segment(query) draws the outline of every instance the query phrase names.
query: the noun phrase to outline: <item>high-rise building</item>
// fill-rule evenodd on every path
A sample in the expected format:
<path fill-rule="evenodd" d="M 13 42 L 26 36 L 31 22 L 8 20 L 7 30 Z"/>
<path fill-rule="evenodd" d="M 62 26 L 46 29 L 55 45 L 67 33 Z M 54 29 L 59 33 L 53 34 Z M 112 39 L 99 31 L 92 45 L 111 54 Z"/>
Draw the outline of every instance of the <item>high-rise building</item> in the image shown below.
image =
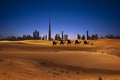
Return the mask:
<path fill-rule="evenodd" d="M 92 36 L 92 40 L 97 40 L 98 38 L 98 34 L 93 34 Z"/>
<path fill-rule="evenodd" d="M 32 38 L 32 36 L 28 34 L 27 37 L 26 35 L 27 40 L 31 40 Z M 37 37 L 36 38 L 37 40 Z"/>
<path fill-rule="evenodd" d="M 81 37 L 78 33 L 77 35 L 77 39 L 81 39 Z"/>
<path fill-rule="evenodd" d="M 62 41 L 63 39 L 63 32 L 62 30 L 62 36 L 61 34 L 62 37 Z"/>
<path fill-rule="evenodd" d="M 89 34 L 87 29 L 86 37 L 87 35 L 86 39 L 88 40 L 89 38 Z"/>
<path fill-rule="evenodd" d="M 82 38 L 82 40 L 85 40 L 85 35 L 83 35 Z"/>
<path fill-rule="evenodd" d="M 56 34 L 55 36 L 55 40 L 61 40 L 60 34 Z"/>
<path fill-rule="evenodd" d="M 33 33 L 33 39 L 39 39 L 39 31 L 35 30 Z"/>
<path fill-rule="evenodd" d="M 42 40 L 47 40 L 47 35 L 46 35 L 42 37 Z"/>
<path fill-rule="evenodd" d="M 24 41 L 25 39 L 26 41 L 27 37 L 24 33 L 23 38 Z"/>
<path fill-rule="evenodd" d="M 68 35 L 64 35 L 63 38 L 63 40 L 68 40 Z"/>
<path fill-rule="evenodd" d="M 49 25 L 48 36 L 48 40 L 51 40 L 51 21 L 49 19 Z"/>

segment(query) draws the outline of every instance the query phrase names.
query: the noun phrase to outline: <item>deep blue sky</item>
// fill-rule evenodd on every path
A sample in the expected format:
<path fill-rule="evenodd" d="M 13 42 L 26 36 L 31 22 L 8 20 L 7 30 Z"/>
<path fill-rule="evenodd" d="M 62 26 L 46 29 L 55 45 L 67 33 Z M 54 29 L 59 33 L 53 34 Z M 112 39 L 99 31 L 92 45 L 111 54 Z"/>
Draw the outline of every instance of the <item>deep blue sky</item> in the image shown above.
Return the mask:
<path fill-rule="evenodd" d="M 39 31 L 41 36 L 48 34 L 48 25 L 49 19 L 51 19 L 52 35 L 53 36 L 57 33 L 61 34 L 62 29 L 63 30 L 65 34 L 69 34 L 69 38 L 76 38 L 77 33 L 82 35 L 86 33 L 86 30 L 89 30 L 89 33 L 92 34 L 98 33 L 101 37 L 101 35 L 103 36 L 107 34 L 111 34 L 120 35 L 120 0 L 0 0 L 0 37 L 2 37 L 10 35 L 22 36 L 24 34 L 28 34 L 32 35 L 32 32 L 36 29 Z"/>

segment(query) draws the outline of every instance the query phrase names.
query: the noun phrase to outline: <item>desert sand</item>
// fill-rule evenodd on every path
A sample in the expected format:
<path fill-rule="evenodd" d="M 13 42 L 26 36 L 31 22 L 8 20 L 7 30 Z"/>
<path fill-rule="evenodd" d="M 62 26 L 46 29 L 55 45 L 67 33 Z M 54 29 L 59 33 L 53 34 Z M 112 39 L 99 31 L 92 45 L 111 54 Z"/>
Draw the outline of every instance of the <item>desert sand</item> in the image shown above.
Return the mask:
<path fill-rule="evenodd" d="M 82 43 L 78 45 L 74 45 L 73 42 L 71 45 L 63 44 L 65 45 L 60 45 L 52 46 L 52 41 L 31 40 L 19 41 L 0 41 L 0 80 L 120 80 L 120 40 L 103 39 L 97 40 L 87 41 L 94 44 L 93 45 L 87 44 L 89 45 L 83 45 L 83 40 Z"/>

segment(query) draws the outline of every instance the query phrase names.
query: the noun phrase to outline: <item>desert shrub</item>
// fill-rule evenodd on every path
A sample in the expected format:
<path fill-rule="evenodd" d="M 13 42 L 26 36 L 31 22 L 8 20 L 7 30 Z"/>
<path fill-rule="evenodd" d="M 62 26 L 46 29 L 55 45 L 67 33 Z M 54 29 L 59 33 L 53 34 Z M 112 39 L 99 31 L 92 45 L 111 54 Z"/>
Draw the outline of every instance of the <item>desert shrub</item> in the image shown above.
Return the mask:
<path fill-rule="evenodd" d="M 42 62 L 39 64 L 44 65 L 45 65 L 45 62 Z"/>
<path fill-rule="evenodd" d="M 68 77 L 71 78 L 70 74 Z"/>
<path fill-rule="evenodd" d="M 79 74 L 78 70 L 76 73 L 77 74 Z"/>
<path fill-rule="evenodd" d="M 61 74 L 62 73 L 65 71 L 61 70 Z"/>
<path fill-rule="evenodd" d="M 102 80 L 102 77 L 98 77 L 98 80 Z"/>
<path fill-rule="evenodd" d="M 0 62 L 3 62 L 4 60 L 5 59 L 0 59 Z"/>

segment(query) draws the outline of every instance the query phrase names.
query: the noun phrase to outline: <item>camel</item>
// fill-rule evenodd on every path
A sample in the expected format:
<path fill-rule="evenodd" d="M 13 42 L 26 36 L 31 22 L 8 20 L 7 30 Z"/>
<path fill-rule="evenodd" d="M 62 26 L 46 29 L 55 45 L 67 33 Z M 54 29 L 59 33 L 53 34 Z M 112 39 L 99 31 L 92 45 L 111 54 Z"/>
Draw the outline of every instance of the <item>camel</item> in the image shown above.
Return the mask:
<path fill-rule="evenodd" d="M 58 42 L 53 41 L 53 46 L 57 44 Z"/>
<path fill-rule="evenodd" d="M 80 40 L 80 42 L 77 40 L 75 40 L 75 45 L 78 44 L 82 43 L 81 42 Z"/>
<path fill-rule="evenodd" d="M 84 45 L 87 45 L 88 43 L 85 39 L 84 41 Z"/>
<path fill-rule="evenodd" d="M 72 43 L 72 41 L 71 40 L 67 40 L 67 45 Z"/>
<path fill-rule="evenodd" d="M 60 42 L 60 46 L 61 45 L 65 43 L 62 39 Z"/>

